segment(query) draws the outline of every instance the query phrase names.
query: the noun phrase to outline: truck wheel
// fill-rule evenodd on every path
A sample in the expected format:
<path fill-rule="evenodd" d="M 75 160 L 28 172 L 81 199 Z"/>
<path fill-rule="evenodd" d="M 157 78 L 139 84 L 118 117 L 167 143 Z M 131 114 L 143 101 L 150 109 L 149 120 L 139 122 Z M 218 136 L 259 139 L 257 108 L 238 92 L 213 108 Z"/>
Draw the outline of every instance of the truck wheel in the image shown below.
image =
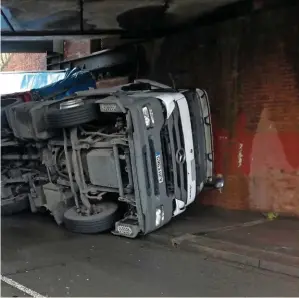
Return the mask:
<path fill-rule="evenodd" d="M 56 106 L 50 107 L 46 114 L 47 121 L 50 128 L 65 128 L 77 126 L 95 120 L 97 117 L 97 113 L 95 103 L 84 103 L 73 107 L 63 108 Z"/>
<path fill-rule="evenodd" d="M 30 209 L 30 205 L 29 200 L 27 195 L 20 195 L 16 197 L 11 199 L 5 199 L 1 200 L 1 215 L 3 216 L 7 216 L 19 213 L 23 211 L 28 210 Z"/>
<path fill-rule="evenodd" d="M 100 212 L 89 216 L 78 214 L 75 207 L 73 207 L 64 213 L 64 222 L 67 229 L 71 231 L 76 233 L 93 234 L 103 232 L 112 229 L 117 219 L 117 211 L 118 207 L 116 203 L 110 202 L 104 202 L 97 204 L 97 208 Z"/>

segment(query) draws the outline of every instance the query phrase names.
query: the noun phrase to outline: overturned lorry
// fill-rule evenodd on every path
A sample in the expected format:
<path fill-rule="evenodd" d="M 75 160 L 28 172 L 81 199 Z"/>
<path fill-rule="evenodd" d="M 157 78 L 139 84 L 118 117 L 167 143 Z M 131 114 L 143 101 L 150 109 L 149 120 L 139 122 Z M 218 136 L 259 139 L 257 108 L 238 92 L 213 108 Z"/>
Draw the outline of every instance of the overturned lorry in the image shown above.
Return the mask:
<path fill-rule="evenodd" d="M 163 226 L 186 209 L 206 186 L 222 188 L 224 183 L 222 178 L 216 177 L 213 172 L 213 150 L 211 118 L 207 93 L 199 89 L 175 90 L 159 83 L 147 80 L 138 80 L 133 83 L 108 89 L 101 89 L 79 92 L 76 95 L 59 100 L 50 100 L 24 103 L 14 98 L 7 98 L 2 101 L 1 112 L 5 121 L 2 121 L 1 160 L 1 207 L 2 215 L 13 214 L 26 209 L 36 212 L 46 208 L 51 213 L 58 224 L 64 224 L 67 229 L 80 233 L 97 233 L 110 230 L 117 235 L 133 238 L 141 234 L 147 234 Z"/>

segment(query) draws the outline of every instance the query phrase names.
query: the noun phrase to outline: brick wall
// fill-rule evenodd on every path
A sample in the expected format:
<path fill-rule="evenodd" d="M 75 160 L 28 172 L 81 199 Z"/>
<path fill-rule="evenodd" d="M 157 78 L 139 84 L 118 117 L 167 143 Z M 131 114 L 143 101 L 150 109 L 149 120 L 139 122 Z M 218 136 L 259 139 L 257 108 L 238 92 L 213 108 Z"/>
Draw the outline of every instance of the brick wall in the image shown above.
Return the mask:
<path fill-rule="evenodd" d="M 3 68 L 2 71 L 31 71 L 46 70 L 46 53 L 12 53 L 9 59 Z"/>
<path fill-rule="evenodd" d="M 69 41 L 64 41 L 64 59 L 67 60 L 78 58 L 88 55 L 91 53 L 91 44 L 90 40 L 84 40 L 80 41 L 74 40 L 67 40 Z"/>
<path fill-rule="evenodd" d="M 232 209 L 246 209 L 278 212 L 299 215 L 299 45 L 298 6 L 256 14 L 249 17 L 227 21 L 209 27 L 195 28 L 191 31 L 171 36 L 146 46 L 151 64 L 151 78 L 170 84 L 174 82 L 176 86 L 196 86 L 206 89 L 210 96 L 213 121 L 216 171 L 223 173 L 226 179 L 226 186 L 223 192 L 208 192 L 202 195 L 204 203 Z"/>
<path fill-rule="evenodd" d="M 129 82 L 129 78 L 127 77 L 114 77 L 116 78 L 104 79 L 98 80 L 96 83 L 96 88 L 100 89 L 101 88 L 107 88 L 114 87 L 119 85 L 128 84 Z"/>

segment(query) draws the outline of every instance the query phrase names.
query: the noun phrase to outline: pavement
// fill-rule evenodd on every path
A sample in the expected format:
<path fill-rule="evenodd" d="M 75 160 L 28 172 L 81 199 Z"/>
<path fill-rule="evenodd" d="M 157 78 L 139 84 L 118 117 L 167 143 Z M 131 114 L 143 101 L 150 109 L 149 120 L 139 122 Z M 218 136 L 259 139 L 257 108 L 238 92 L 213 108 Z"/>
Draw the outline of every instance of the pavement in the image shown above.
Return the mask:
<path fill-rule="evenodd" d="M 146 237 L 132 240 L 114 236 L 110 234 L 90 235 L 82 235 L 70 233 L 62 227 L 58 227 L 50 216 L 42 215 L 24 214 L 2 219 L 1 265 L 2 273 L 2 297 L 45 296 L 59 297 L 76 296 L 84 297 L 115 296 L 259 296 L 299 296 L 299 283 L 297 278 L 232 262 L 228 262 L 211 257 L 207 254 L 177 249 L 170 245 L 160 244 Z M 166 230 L 171 229 L 176 230 L 174 226 L 167 226 Z"/>
<path fill-rule="evenodd" d="M 230 211 L 212 207 L 206 207 L 200 206 L 197 208 L 191 208 L 182 216 L 175 219 L 168 225 L 164 228 L 150 235 L 149 238 L 153 241 L 166 244 L 171 245 L 177 248 L 206 254 L 213 257 L 280 273 L 297 277 L 299 277 L 299 220 L 295 218 L 279 217 L 273 220 L 267 219 L 263 214 L 255 212 L 239 211 Z"/>

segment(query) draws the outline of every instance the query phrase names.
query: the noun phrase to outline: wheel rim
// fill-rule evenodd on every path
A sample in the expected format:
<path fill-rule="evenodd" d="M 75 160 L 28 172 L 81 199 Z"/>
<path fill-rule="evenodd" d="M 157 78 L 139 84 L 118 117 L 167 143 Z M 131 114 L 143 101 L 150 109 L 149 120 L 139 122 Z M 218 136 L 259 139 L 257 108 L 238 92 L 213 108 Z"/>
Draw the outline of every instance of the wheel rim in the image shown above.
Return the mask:
<path fill-rule="evenodd" d="M 103 203 L 95 204 L 94 204 L 92 209 L 93 211 L 90 215 L 86 214 L 85 210 L 79 210 L 82 212 L 78 212 L 77 208 L 75 207 L 73 207 L 67 211 L 73 214 L 75 214 L 80 218 L 84 219 L 85 218 L 92 217 L 96 217 L 100 214 L 104 213 L 105 215 L 109 215 L 117 211 L 118 207 L 117 205 L 111 202 L 101 202 Z"/>
<path fill-rule="evenodd" d="M 64 102 L 60 104 L 60 109 L 67 109 L 76 107 L 84 105 L 83 99 L 81 98 L 78 98 L 70 100 Z"/>
<path fill-rule="evenodd" d="M 91 209 L 92 211 L 92 213 L 90 215 L 86 214 L 86 210 L 85 210 L 81 208 L 81 212 L 77 214 L 79 214 L 79 215 L 84 217 L 85 216 L 89 216 L 96 215 L 101 213 L 107 209 L 107 207 L 103 206 L 100 204 L 93 204 Z"/>

